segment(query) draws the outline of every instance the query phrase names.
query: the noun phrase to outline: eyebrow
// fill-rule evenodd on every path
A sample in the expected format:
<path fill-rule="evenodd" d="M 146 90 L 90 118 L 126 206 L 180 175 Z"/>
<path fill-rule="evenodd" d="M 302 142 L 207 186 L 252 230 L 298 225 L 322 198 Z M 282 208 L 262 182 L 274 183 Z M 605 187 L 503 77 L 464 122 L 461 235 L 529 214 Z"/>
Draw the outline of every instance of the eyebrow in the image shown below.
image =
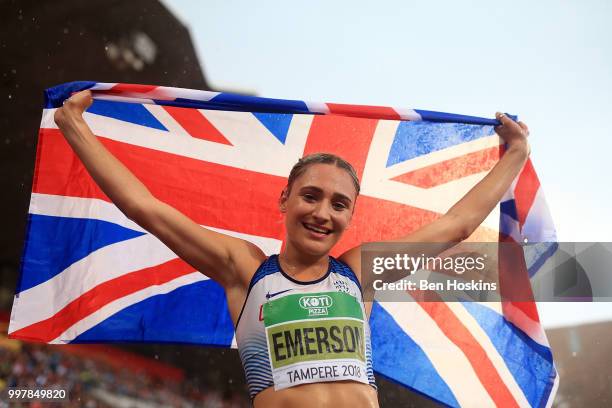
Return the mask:
<path fill-rule="evenodd" d="M 318 193 L 323 193 L 323 190 L 320 188 L 315 186 L 311 186 L 307 185 L 308 186 L 304 186 L 300 189 L 300 193 L 301 192 L 305 190 L 310 190 L 315 191 Z M 352 200 L 347 196 L 341 193 L 335 192 L 334 191 L 333 196 L 338 197 L 342 200 L 345 200 L 352 204 Z"/>

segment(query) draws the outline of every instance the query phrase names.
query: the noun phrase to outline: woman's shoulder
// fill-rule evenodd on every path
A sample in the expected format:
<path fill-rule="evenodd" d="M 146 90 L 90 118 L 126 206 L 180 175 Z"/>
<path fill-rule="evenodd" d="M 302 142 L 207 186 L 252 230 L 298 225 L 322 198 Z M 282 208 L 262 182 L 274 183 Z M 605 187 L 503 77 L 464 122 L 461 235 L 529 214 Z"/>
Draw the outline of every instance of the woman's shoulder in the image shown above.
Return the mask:
<path fill-rule="evenodd" d="M 356 246 L 340 255 L 336 261 L 348 267 L 358 280 L 360 282 L 362 281 L 361 276 L 361 250 L 360 246 Z"/>
<path fill-rule="evenodd" d="M 361 290 L 361 283 L 357 275 L 350 265 L 345 262 L 341 259 L 338 259 L 330 255 L 330 262 L 332 271 L 338 274 L 346 277 L 353 281 Z"/>
<path fill-rule="evenodd" d="M 247 287 L 259 268 L 269 260 L 269 257 L 257 245 L 245 240 L 239 240 L 240 242 L 235 241 L 232 247 L 231 259 L 234 269 L 237 273 L 241 286 Z"/>

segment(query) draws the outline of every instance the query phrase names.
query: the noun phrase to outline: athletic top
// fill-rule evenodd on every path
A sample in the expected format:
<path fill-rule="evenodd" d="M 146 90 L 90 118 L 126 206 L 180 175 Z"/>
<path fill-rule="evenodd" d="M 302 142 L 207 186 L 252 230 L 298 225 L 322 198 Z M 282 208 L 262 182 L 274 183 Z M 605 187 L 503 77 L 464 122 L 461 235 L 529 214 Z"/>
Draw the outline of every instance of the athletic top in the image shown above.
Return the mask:
<path fill-rule="evenodd" d="M 363 301 L 361 287 L 355 274 L 348 265 L 330 256 L 328 271 L 323 277 L 313 281 L 304 282 L 293 279 L 282 270 L 277 255 L 272 255 L 262 263 L 251 280 L 246 298 L 236 326 L 236 339 L 251 398 L 255 397 L 259 392 L 271 386 L 279 390 L 306 383 L 352 380 L 368 384 L 376 388 L 372 365 L 370 331 Z"/>

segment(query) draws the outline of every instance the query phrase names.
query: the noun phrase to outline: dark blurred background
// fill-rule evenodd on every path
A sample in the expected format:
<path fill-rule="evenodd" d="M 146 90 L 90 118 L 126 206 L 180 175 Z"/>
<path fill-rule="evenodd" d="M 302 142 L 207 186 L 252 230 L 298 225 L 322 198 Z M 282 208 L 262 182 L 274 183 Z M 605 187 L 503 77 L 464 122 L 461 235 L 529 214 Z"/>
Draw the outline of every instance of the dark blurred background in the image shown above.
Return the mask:
<path fill-rule="evenodd" d="M 24 239 L 33 172 L 37 136 L 43 103 L 43 90 L 57 84 L 78 80 L 150 84 L 210 90 L 187 29 L 163 4 L 154 0 L 106 1 L 26 1 L 0 0 L 0 21 L 3 27 L 0 42 L 0 113 L 0 126 L 3 131 L 0 140 L 1 191 L 5 191 L 2 207 L 4 233 L 0 235 L 0 391 L 8 386 L 60 386 L 71 390 L 70 406 L 193 406 L 228 407 L 249 405 L 237 351 L 178 345 L 91 345 L 50 346 L 5 339 Z M 607 336 L 612 327 L 611 322 L 547 330 L 561 377 L 561 386 L 554 405 L 560 407 L 612 406 L 612 378 L 608 375 L 612 361 L 612 345 Z M 382 379 L 378 379 L 381 406 L 438 406 L 427 399 Z"/>

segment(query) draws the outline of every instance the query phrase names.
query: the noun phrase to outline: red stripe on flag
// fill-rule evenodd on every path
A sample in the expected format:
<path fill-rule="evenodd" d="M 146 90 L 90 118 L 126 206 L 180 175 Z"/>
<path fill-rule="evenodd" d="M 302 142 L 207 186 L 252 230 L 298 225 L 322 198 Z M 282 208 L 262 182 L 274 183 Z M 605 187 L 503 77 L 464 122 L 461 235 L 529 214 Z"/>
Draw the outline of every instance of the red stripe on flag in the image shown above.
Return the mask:
<path fill-rule="evenodd" d="M 475 373 L 485 389 L 492 399 L 496 406 L 505 407 L 519 407 L 512 394 L 500 376 L 497 370 L 478 341 L 472 334 L 462 323 L 444 302 L 418 302 L 423 309 L 436 323 L 446 337 L 458 347 L 464 354 L 473 368 Z"/>
<path fill-rule="evenodd" d="M 514 192 L 517 213 L 519 224 L 522 228 L 532 205 L 535 199 L 536 194 L 539 188 L 540 184 L 531 160 L 528 160 L 519 176 Z"/>
<path fill-rule="evenodd" d="M 499 146 L 495 146 L 441 162 L 428 166 L 403 174 L 392 179 L 393 180 L 423 188 L 430 188 L 474 174 L 489 170 L 497 163 L 502 152 L 503 147 Z"/>
<path fill-rule="evenodd" d="M 282 219 L 278 206 L 278 198 L 286 183 L 286 178 L 211 163 L 106 139 L 98 139 L 143 182 L 156 197 L 181 211 L 197 223 L 254 235 L 282 239 Z M 95 183 L 58 130 L 54 129 L 41 129 L 35 181 L 33 192 L 38 193 L 77 197 L 95 198 L 111 202 Z"/>
<path fill-rule="evenodd" d="M 505 307 L 509 304 L 523 312 L 528 318 L 539 323 L 539 316 L 534 298 L 524 255 L 524 251 L 521 245 L 517 243 L 510 237 L 500 233 L 499 236 L 499 250 L 498 265 L 499 271 L 500 293 L 503 299 L 502 308 L 504 315 L 509 318 L 513 317 L 514 311 Z"/>
<path fill-rule="evenodd" d="M 200 111 L 192 108 L 183 108 L 179 107 L 163 106 L 164 111 L 165 110 L 193 137 L 227 145 L 232 145 L 230 141 L 225 138 L 205 117 Z"/>
<path fill-rule="evenodd" d="M 382 119 L 400 120 L 401 118 L 399 114 L 391 107 L 360 105 L 326 103 L 329 109 L 332 114 L 342 115 L 365 118 Z"/>
<path fill-rule="evenodd" d="M 107 90 L 102 91 L 105 93 L 121 94 L 122 93 L 148 93 L 158 88 L 158 86 L 137 84 L 128 84 L 120 83 Z"/>
<path fill-rule="evenodd" d="M 154 285 L 160 285 L 187 274 L 194 272 L 194 268 L 178 258 L 159 265 L 129 273 L 100 284 L 76 298 L 51 317 L 11 333 L 10 337 L 25 340 L 48 342 L 52 341 L 68 329 L 81 320 L 92 314 L 101 308 L 118 299 Z"/>
<path fill-rule="evenodd" d="M 350 163 L 355 169 L 359 178 L 361 178 L 373 136 L 378 120 L 370 119 L 360 119 L 337 116 L 314 115 L 304 152 L 304 155 L 321 152 L 325 152 L 335 154 L 341 157 Z"/>

